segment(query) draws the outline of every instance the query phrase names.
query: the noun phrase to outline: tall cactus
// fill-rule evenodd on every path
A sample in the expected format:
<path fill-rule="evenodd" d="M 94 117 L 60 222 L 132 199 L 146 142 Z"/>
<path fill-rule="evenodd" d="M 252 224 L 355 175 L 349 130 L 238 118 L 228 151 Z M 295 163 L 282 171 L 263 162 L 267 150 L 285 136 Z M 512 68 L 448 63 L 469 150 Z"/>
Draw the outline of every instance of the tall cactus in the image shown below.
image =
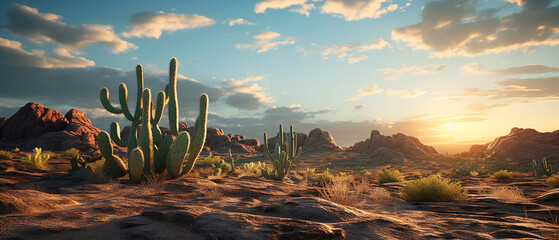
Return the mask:
<path fill-rule="evenodd" d="M 159 91 L 155 105 L 151 100 L 151 90 L 144 87 L 142 66 L 138 64 L 136 68 L 137 82 L 137 91 L 136 108 L 133 116 L 129 110 L 127 100 L 127 89 L 124 83 L 119 84 L 119 98 L 120 108 L 114 107 L 109 100 L 109 92 L 107 88 L 102 88 L 100 92 L 101 103 L 106 110 L 115 114 L 123 114 L 131 123 L 130 132 L 127 143 L 120 138 L 120 128 L 117 122 L 112 122 L 110 130 L 111 134 L 101 131 L 97 138 L 102 155 L 106 159 L 104 167 L 105 172 L 111 176 L 116 178 L 124 176 L 128 172 L 132 180 L 141 181 L 143 176 L 167 170 L 173 178 L 179 177 L 191 171 L 205 143 L 208 105 L 208 97 L 205 93 L 200 96 L 200 112 L 195 124 L 192 141 L 188 132 L 178 132 L 178 120 L 179 112 L 176 88 L 177 62 L 173 57 L 170 62 L 169 82 L 166 86 L 164 91 Z M 171 135 L 163 137 L 158 125 L 161 119 L 164 108 L 169 103 L 169 120 Z M 128 146 L 128 169 L 121 159 L 113 155 L 111 138 L 116 145 L 123 147 Z"/>
<path fill-rule="evenodd" d="M 276 141 L 275 150 L 273 154 L 269 151 L 269 148 L 267 134 L 265 131 L 264 136 L 264 148 L 267 156 L 272 162 L 272 169 L 265 168 L 261 170 L 264 177 L 268 179 L 281 180 L 287 175 L 291 166 L 293 160 L 295 160 L 301 155 L 302 149 L 297 147 L 297 137 L 293 130 L 293 126 L 290 126 L 290 132 L 288 135 L 288 139 L 284 140 L 283 126 L 280 124 L 278 133 L 276 137 L 277 143 Z"/>

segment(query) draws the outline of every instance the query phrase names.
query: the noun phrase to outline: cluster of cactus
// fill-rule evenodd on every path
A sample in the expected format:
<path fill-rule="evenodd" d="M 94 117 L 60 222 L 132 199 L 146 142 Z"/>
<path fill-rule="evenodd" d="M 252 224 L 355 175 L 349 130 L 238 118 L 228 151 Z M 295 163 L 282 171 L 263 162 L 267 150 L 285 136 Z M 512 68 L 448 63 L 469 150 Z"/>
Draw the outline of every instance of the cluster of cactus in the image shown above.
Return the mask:
<path fill-rule="evenodd" d="M 232 167 L 231 164 L 223 160 L 221 160 L 219 161 L 214 163 L 213 166 L 217 176 L 219 176 L 223 174 L 226 174 L 232 171 Z"/>
<path fill-rule="evenodd" d="M 102 155 L 105 159 L 104 170 L 109 176 L 116 178 L 123 177 L 128 173 L 132 180 L 139 182 L 146 176 L 165 171 L 173 178 L 179 177 L 191 171 L 205 143 L 208 105 L 208 97 L 205 93 L 200 96 L 200 112 L 195 124 L 192 139 L 188 131 L 179 132 L 179 111 L 176 86 L 177 80 L 177 60 L 173 57 L 170 62 L 169 81 L 164 91 L 160 91 L 157 96 L 157 101 L 155 105 L 151 99 L 151 90 L 144 87 L 142 66 L 138 64 L 136 68 L 137 84 L 137 97 L 134 115 L 129 111 L 127 99 L 128 92 L 125 84 L 121 83 L 119 87 L 119 96 L 120 108 L 113 107 L 109 100 L 109 93 L 107 88 L 102 88 L 100 92 L 101 103 L 106 110 L 114 114 L 123 114 L 127 120 L 132 121 L 127 143 L 120 138 L 120 128 L 117 122 L 111 123 L 110 134 L 102 130 L 97 137 L 97 142 Z M 169 105 L 168 112 L 170 130 L 171 134 L 163 137 L 159 125 L 165 105 Z M 113 154 L 113 148 L 111 140 L 118 146 L 128 148 L 128 166 L 117 156 Z"/>
<path fill-rule="evenodd" d="M 548 163 L 546 158 L 544 157 L 541 162 L 534 159 L 532 161 L 532 167 L 535 173 L 539 176 L 543 175 L 550 176 L 557 171 L 552 165 Z"/>
<path fill-rule="evenodd" d="M 22 158 L 21 162 L 37 169 L 42 169 L 50 157 L 50 156 L 51 155 L 42 153 L 42 149 L 40 148 L 34 148 L 32 153 L 26 155 L 26 156 Z"/>
<path fill-rule="evenodd" d="M 275 151 L 272 154 L 269 150 L 268 142 L 267 137 L 267 132 L 264 133 L 264 147 L 266 154 L 268 158 L 272 163 L 272 168 L 263 168 L 261 171 L 263 176 L 268 179 L 278 180 L 282 181 L 289 171 L 293 161 L 297 159 L 301 155 L 302 149 L 297 147 L 297 137 L 293 130 L 293 126 L 290 126 L 290 132 L 286 140 L 284 137 L 283 126 L 280 124 L 278 133 L 276 139 Z"/>
<path fill-rule="evenodd" d="M 235 156 L 234 158 L 231 152 L 231 148 L 230 150 L 229 148 L 228 155 L 225 159 L 225 162 L 229 163 L 231 167 L 233 172 L 235 171 L 235 165 L 234 163 L 236 160 Z"/>

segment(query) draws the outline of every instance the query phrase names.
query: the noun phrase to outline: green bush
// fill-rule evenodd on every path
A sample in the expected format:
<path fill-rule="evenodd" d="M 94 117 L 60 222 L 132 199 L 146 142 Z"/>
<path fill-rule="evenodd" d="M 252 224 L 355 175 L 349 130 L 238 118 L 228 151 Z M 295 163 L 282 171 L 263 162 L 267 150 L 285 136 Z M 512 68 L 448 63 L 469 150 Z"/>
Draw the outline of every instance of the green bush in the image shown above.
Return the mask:
<path fill-rule="evenodd" d="M 559 187 L 559 174 L 555 174 L 551 176 L 552 177 L 547 178 L 546 182 L 551 185 L 551 186 L 556 188 Z"/>
<path fill-rule="evenodd" d="M 13 152 L 17 153 L 20 152 L 20 149 L 16 147 L 17 148 L 12 149 L 12 153 Z"/>
<path fill-rule="evenodd" d="M 332 184 L 334 179 L 334 175 L 332 175 L 327 169 L 327 171 L 317 174 L 315 179 L 317 183 L 324 186 L 324 185 L 328 184 Z"/>
<path fill-rule="evenodd" d="M 24 157 L 22 158 L 21 162 L 35 169 L 44 169 L 44 166 L 50 157 L 50 155 L 46 153 L 43 153 L 41 148 L 35 148 L 32 153 L 28 154 Z"/>
<path fill-rule="evenodd" d="M 451 182 L 449 179 L 445 179 L 437 175 L 432 175 L 427 177 L 426 177 L 415 180 L 409 181 L 402 189 L 406 199 L 412 201 L 447 201 L 458 200 L 467 198 L 467 194 L 462 188 L 460 184 Z"/>
<path fill-rule="evenodd" d="M 223 175 L 228 173 L 232 171 L 232 167 L 230 163 L 225 162 L 224 160 L 221 160 L 215 163 L 214 163 L 213 167 L 215 171 L 217 176 Z"/>
<path fill-rule="evenodd" d="M 209 167 L 213 167 L 215 163 L 217 163 L 221 161 L 221 158 L 218 156 L 213 156 L 210 154 L 209 156 L 205 157 L 199 161 L 202 166 Z"/>
<path fill-rule="evenodd" d="M 241 171 L 245 173 L 252 174 L 258 174 L 264 166 L 264 165 L 262 162 L 258 161 L 259 162 L 254 162 L 244 163 L 241 168 Z"/>
<path fill-rule="evenodd" d="M 11 159 L 13 157 L 12 153 L 8 151 L 0 150 L 0 159 Z"/>
<path fill-rule="evenodd" d="M 509 180 L 513 178 L 513 174 L 507 170 L 501 170 L 494 173 L 494 177 L 498 180 Z"/>
<path fill-rule="evenodd" d="M 389 167 L 387 167 L 382 170 L 380 170 L 377 174 L 377 179 L 382 183 L 396 182 L 400 182 L 404 181 L 404 178 L 400 171 L 393 169 Z"/>
<path fill-rule="evenodd" d="M 69 149 L 65 151 L 60 155 L 63 157 L 71 158 L 77 156 L 81 155 L 80 154 L 80 151 L 74 148 L 70 148 L 72 149 Z"/>

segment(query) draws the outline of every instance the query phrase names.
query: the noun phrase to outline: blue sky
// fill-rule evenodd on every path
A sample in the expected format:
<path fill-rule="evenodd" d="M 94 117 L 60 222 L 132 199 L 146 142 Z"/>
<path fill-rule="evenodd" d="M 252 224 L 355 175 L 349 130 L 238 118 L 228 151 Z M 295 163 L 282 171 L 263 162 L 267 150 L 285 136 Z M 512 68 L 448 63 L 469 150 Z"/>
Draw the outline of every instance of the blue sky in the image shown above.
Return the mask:
<path fill-rule="evenodd" d="M 166 77 L 170 58 L 175 56 L 180 64 L 179 95 L 182 120 L 189 122 L 197 116 L 197 100 L 202 91 L 210 95 L 210 126 L 260 139 L 263 131 L 276 132 L 277 124 L 294 125 L 296 130 L 307 132 L 317 127 L 330 131 L 340 145 L 349 146 L 368 137 L 370 130 L 378 129 L 385 134 L 401 133 L 412 135 L 444 152 L 464 151 L 471 143 L 484 143 L 507 132 L 513 127 L 528 127 L 543 131 L 556 130 L 559 82 L 559 13 L 557 1 L 535 0 L 456 0 L 434 1 L 396 0 L 266 0 L 255 1 L 0 1 L 0 115 L 9 116 L 26 102 L 35 101 L 64 112 L 72 108 L 82 109 L 97 127 L 107 129 L 112 120 L 127 126 L 126 121 L 103 110 L 98 99 L 99 87 L 108 87 L 114 99 L 119 82 L 126 82 L 133 100 L 135 84 L 133 71 L 136 64 L 142 64 L 146 73 L 146 85 L 156 91 L 161 90 Z"/>

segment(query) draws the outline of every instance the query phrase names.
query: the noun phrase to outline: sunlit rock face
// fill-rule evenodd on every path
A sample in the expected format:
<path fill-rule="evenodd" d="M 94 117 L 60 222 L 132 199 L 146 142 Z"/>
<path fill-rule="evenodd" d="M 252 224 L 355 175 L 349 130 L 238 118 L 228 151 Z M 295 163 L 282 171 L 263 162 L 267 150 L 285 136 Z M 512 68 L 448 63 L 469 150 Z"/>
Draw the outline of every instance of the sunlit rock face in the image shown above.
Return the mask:
<path fill-rule="evenodd" d="M 511 158 L 523 160 L 539 159 L 545 157 L 554 159 L 559 157 L 559 130 L 551 132 L 539 132 L 530 128 L 512 128 L 510 133 L 507 135 L 499 137 L 488 143 L 483 145 L 473 145 L 470 149 L 470 154 L 475 155 L 479 155 L 498 158 Z"/>
<path fill-rule="evenodd" d="M 357 152 L 370 154 L 372 159 L 397 163 L 405 161 L 405 158 L 416 158 L 431 154 L 438 154 L 437 150 L 433 147 L 422 144 L 416 137 L 410 136 L 400 133 L 395 134 L 391 136 L 384 136 L 377 130 L 372 130 L 369 138 L 364 141 L 356 143 L 353 147 L 353 151 Z"/>
<path fill-rule="evenodd" d="M 308 135 L 304 133 L 295 133 L 297 137 L 297 147 L 301 147 L 304 153 L 318 152 L 331 151 L 343 151 L 344 149 L 338 146 L 335 141 L 332 135 L 327 131 L 323 130 L 319 128 L 314 128 L 316 129 L 311 130 Z M 274 151 L 275 145 L 277 141 L 275 136 L 268 139 L 269 151 Z M 284 131 L 284 138 L 288 138 L 288 133 Z M 264 149 L 263 144 L 260 148 Z"/>
<path fill-rule="evenodd" d="M 47 108 L 38 103 L 29 103 L 22 107 L 12 116 L 6 120 L 2 127 L 0 138 L 2 145 L 11 146 L 16 146 L 25 150 L 29 150 L 38 147 L 44 150 L 59 151 L 75 148 L 84 152 L 88 152 L 97 150 L 95 139 L 100 130 L 92 125 L 89 119 L 88 120 L 80 110 L 72 109 L 63 115 L 56 110 Z"/>

